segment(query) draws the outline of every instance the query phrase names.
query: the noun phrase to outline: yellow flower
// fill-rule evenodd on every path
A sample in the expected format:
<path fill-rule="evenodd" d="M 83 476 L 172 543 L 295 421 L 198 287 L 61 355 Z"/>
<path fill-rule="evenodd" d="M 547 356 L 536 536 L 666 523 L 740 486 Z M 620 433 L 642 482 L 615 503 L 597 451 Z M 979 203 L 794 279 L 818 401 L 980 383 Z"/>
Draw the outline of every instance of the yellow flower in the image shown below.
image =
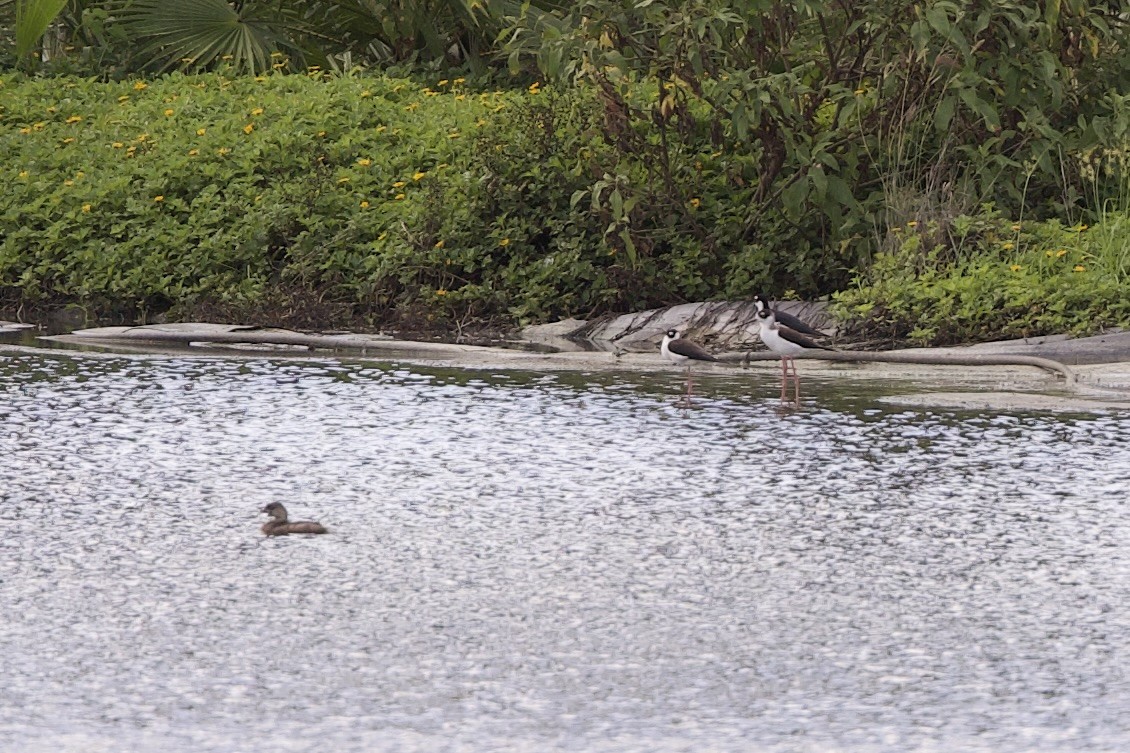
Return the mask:
<path fill-rule="evenodd" d="M 20 129 L 20 133 L 24 135 L 29 135 L 32 131 L 33 130 L 29 127 L 24 127 Z"/>
<path fill-rule="evenodd" d="M 283 56 L 283 53 L 279 51 L 274 51 L 269 55 L 273 58 L 279 58 Z"/>
<path fill-rule="evenodd" d="M 445 241 L 443 240 L 439 240 L 434 244 L 434 248 L 438 249 L 442 249 L 445 245 Z"/>
<path fill-rule="evenodd" d="M 174 110 L 172 108 L 168 108 L 164 110 L 164 115 L 168 117 L 168 116 L 172 116 L 174 114 Z"/>
<path fill-rule="evenodd" d="M 459 77 L 454 79 L 452 83 L 457 85 L 465 82 L 465 78 L 461 77 Z"/>
<path fill-rule="evenodd" d="M 1081 223 L 1072 228 L 1072 231 L 1077 232 L 1082 232 L 1088 229 L 1088 225 Z"/>
<path fill-rule="evenodd" d="M 68 137 L 62 141 L 62 143 L 67 144 L 73 143 L 76 140 L 72 137 Z"/>
<path fill-rule="evenodd" d="M 465 100 L 466 96 L 465 94 L 457 94 L 459 95 L 455 95 L 454 99 L 457 101 L 461 101 Z"/>
<path fill-rule="evenodd" d="M 441 288 L 442 289 L 437 289 L 435 292 L 436 296 L 444 296 L 448 293 L 447 292 L 446 290 Z"/>
<path fill-rule="evenodd" d="M 448 134 L 448 139 L 456 139 L 460 138 L 460 134 L 456 131 L 452 132 Z"/>
<path fill-rule="evenodd" d="M 287 65 L 286 64 L 282 62 L 279 62 L 272 64 L 272 68 L 278 70 L 283 68 Z"/>
<path fill-rule="evenodd" d="M 133 89 L 137 91 L 142 91 L 148 88 L 148 84 L 142 81 L 138 81 L 133 85 Z"/>
<path fill-rule="evenodd" d="M 116 149 L 120 149 L 125 145 L 121 142 L 113 142 L 112 144 L 112 148 Z"/>
<path fill-rule="evenodd" d="M 918 223 L 918 222 L 913 220 L 906 223 L 908 228 L 913 228 L 917 227 Z"/>
<path fill-rule="evenodd" d="M 1012 264 L 1009 268 L 1011 271 L 1016 272 L 1020 271 L 1022 269 L 1021 265 L 1017 264 Z"/>
<path fill-rule="evenodd" d="M 1010 226 L 1012 231 L 1017 232 L 1021 230 L 1021 224 L 1017 223 Z"/>
<path fill-rule="evenodd" d="M 376 127 L 375 131 L 378 133 L 381 133 L 387 130 L 387 126 L 383 125 Z"/>
<path fill-rule="evenodd" d="M 45 109 L 49 113 L 53 113 L 57 112 L 57 107 L 53 106 L 50 106 Z"/>
<path fill-rule="evenodd" d="M 406 182 L 402 181 L 398 181 L 394 183 L 393 182 L 393 187 L 398 189 L 402 188 L 406 186 Z"/>
<path fill-rule="evenodd" d="M 1001 244 L 1002 249 L 1007 250 L 1011 250 L 1014 246 L 1015 245 L 1011 242 L 1005 242 Z"/>
<path fill-rule="evenodd" d="M 246 134 L 251 134 L 254 129 L 254 124 L 249 123 L 244 126 L 242 130 Z"/>
<path fill-rule="evenodd" d="M 264 113 L 264 109 L 260 107 L 256 107 L 250 112 L 251 116 L 259 116 Z"/>
<path fill-rule="evenodd" d="M 199 128 L 195 133 L 199 136 L 204 136 L 206 133 L 206 128 Z"/>
<path fill-rule="evenodd" d="M 364 200 L 360 202 L 360 207 L 363 208 L 367 208 L 371 205 L 368 201 Z"/>
<path fill-rule="evenodd" d="M 440 80 L 437 84 L 439 86 L 445 86 L 450 82 L 446 79 L 442 79 L 444 80 Z"/>
<path fill-rule="evenodd" d="M 424 92 L 425 96 L 431 97 L 438 96 L 439 92 L 438 92 L 431 90 L 425 90 Z"/>
<path fill-rule="evenodd" d="M 322 131 L 317 132 L 316 136 L 320 138 L 326 136 L 326 131 L 322 130 Z"/>
<path fill-rule="evenodd" d="M 700 198 L 692 198 L 689 203 L 692 208 L 696 209 L 700 206 L 701 202 Z"/>
<path fill-rule="evenodd" d="M 191 156 L 196 156 L 199 154 L 199 150 L 194 148 L 188 151 L 188 155 Z"/>
<path fill-rule="evenodd" d="M 410 102 L 404 109 L 409 112 L 414 111 L 419 107 L 419 102 Z"/>
<path fill-rule="evenodd" d="M 74 184 L 74 180 L 70 179 L 68 179 L 63 181 L 64 186 L 73 186 Z"/>
<path fill-rule="evenodd" d="M 29 175 L 29 173 L 27 170 L 23 170 L 18 173 L 18 177 L 22 179 L 26 179 Z"/>
<path fill-rule="evenodd" d="M 154 202 L 160 203 L 164 201 L 164 196 L 162 195 L 158 195 L 154 197 Z"/>
<path fill-rule="evenodd" d="M 351 179 L 347 176 L 338 179 L 337 182 L 340 186 L 340 184 L 344 184 L 350 182 Z"/>
<path fill-rule="evenodd" d="M 87 213 L 91 212 L 92 206 L 91 204 L 87 203 L 88 204 L 83 204 L 81 209 L 83 213 Z"/>
<path fill-rule="evenodd" d="M 80 116 L 74 115 L 67 118 L 66 121 L 67 124 L 73 124 L 81 121 L 84 119 Z"/>
<path fill-rule="evenodd" d="M 222 156 L 227 154 L 230 153 L 230 148 L 224 147 L 222 147 L 217 150 L 217 154 Z"/>
<path fill-rule="evenodd" d="M 417 171 L 412 177 L 413 181 L 419 181 L 426 177 L 426 172 L 421 172 Z"/>
<path fill-rule="evenodd" d="M 130 98 L 129 95 L 122 95 L 118 97 L 118 101 L 121 103 L 127 102 Z"/>
<path fill-rule="evenodd" d="M 866 94 L 866 90 L 861 88 L 862 89 L 858 89 L 854 90 L 854 95 L 857 96 L 861 96 L 865 94 Z"/>
<path fill-rule="evenodd" d="M 1082 265 L 1075 265 L 1073 269 L 1074 272 L 1081 272 L 1085 271 L 1085 267 Z"/>
<path fill-rule="evenodd" d="M 146 133 L 142 133 L 136 140 L 139 142 L 143 143 L 148 140 L 149 136 L 150 135 Z"/>
<path fill-rule="evenodd" d="M 137 147 L 135 146 L 131 146 L 126 149 L 127 154 L 131 155 L 136 152 Z"/>
<path fill-rule="evenodd" d="M 372 163 L 371 159 L 367 158 L 361 158 L 357 160 L 357 165 L 365 167 L 370 166 Z"/>
<path fill-rule="evenodd" d="M 1050 250 L 1049 250 L 1045 252 L 1045 255 L 1049 258 L 1053 257 L 1053 252 Z"/>
<path fill-rule="evenodd" d="M 363 98 L 368 98 L 372 96 L 371 91 L 367 90 L 365 90 L 361 92 L 360 97 Z"/>
<path fill-rule="evenodd" d="M 1062 248 L 1057 251 L 1056 251 L 1055 255 L 1057 258 L 1061 258 L 1068 253 L 1067 249 L 1062 249 Z"/>
<path fill-rule="evenodd" d="M 500 239 L 499 244 L 500 246 L 504 247 L 509 245 L 510 241 L 511 240 L 508 237 Z"/>
<path fill-rule="evenodd" d="M 34 123 L 32 127 L 35 131 L 41 130 L 45 127 L 46 123 L 42 121 L 40 122 Z"/>
<path fill-rule="evenodd" d="M 80 179 L 85 177 L 85 172 L 80 170 L 81 171 L 76 171 L 75 177 L 76 179 Z"/>
<path fill-rule="evenodd" d="M 475 123 L 476 127 L 480 127 L 480 128 L 486 125 L 487 121 L 484 119 L 479 118 Z"/>
<path fill-rule="evenodd" d="M 401 200 L 405 199 L 405 194 L 401 193 L 398 193 L 394 198 L 394 200 Z"/>
<path fill-rule="evenodd" d="M 321 71 L 320 66 L 314 65 L 310 65 L 312 66 L 308 66 L 308 71 L 314 72 L 319 71 Z"/>

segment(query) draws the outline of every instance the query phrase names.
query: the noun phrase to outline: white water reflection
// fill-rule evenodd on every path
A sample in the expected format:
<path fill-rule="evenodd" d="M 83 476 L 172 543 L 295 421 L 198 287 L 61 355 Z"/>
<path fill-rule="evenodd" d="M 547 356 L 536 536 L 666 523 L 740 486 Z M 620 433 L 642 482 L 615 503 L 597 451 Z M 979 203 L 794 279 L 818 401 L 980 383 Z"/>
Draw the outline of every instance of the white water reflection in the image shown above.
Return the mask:
<path fill-rule="evenodd" d="M 1126 493 L 1130 432 L 1121 420 L 892 411 L 824 389 L 801 411 L 777 413 L 774 386 L 706 382 L 694 411 L 671 408 L 681 384 L 631 375 L 581 379 L 523 374 L 476 374 L 335 364 L 0 355 L 0 647 L 4 660 L 0 707 L 0 749 L 16 751 L 447 751 L 1098 751 L 1130 748 L 1130 685 L 1124 653 L 1130 634 Z M 258 509 L 273 499 L 332 528 L 330 536 L 264 540 Z"/>

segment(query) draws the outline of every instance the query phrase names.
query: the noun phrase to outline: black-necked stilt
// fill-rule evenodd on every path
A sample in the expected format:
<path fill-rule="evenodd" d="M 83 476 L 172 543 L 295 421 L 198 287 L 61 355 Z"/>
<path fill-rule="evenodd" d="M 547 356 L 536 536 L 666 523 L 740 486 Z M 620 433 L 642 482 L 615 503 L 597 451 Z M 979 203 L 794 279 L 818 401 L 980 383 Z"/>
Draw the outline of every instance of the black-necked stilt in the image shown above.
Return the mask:
<path fill-rule="evenodd" d="M 717 362 L 716 358 L 699 345 L 691 341 L 682 338 L 677 329 L 668 329 L 660 345 L 660 350 L 663 357 L 674 364 L 687 364 L 687 391 L 685 399 L 689 401 L 692 391 L 691 367 L 694 361 L 704 361 Z"/>
<path fill-rule="evenodd" d="M 773 309 L 769 306 L 769 301 L 760 295 L 756 294 L 751 298 L 759 312 L 767 309 L 771 311 L 776 319 L 777 323 L 801 334 L 820 337 L 825 334 L 809 325 L 802 320 L 795 316 L 786 312 Z"/>
<path fill-rule="evenodd" d="M 781 400 L 786 400 L 786 388 L 787 380 L 791 376 L 794 383 L 795 401 L 799 403 L 800 383 L 793 356 L 807 351 L 832 349 L 814 342 L 804 335 L 779 323 L 774 312 L 766 306 L 758 311 L 757 318 L 762 342 L 772 351 L 781 356 L 782 371 Z M 791 365 L 791 375 L 788 370 Z"/>

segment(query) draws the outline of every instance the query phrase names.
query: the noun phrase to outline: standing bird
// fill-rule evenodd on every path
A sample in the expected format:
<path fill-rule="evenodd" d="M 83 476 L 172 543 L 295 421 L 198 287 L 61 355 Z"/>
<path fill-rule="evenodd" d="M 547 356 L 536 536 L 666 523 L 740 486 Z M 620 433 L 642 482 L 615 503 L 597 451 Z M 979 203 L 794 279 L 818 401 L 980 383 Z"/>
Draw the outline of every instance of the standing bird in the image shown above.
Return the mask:
<path fill-rule="evenodd" d="M 820 337 L 824 336 L 824 334 L 806 323 L 797 317 L 786 312 L 777 310 L 770 308 L 768 301 L 759 294 L 754 294 L 752 298 L 758 312 L 768 309 L 772 312 L 779 324 L 797 332 L 806 335 Z"/>
<path fill-rule="evenodd" d="M 684 399 L 689 402 L 692 392 L 693 384 L 691 374 L 691 368 L 694 361 L 704 361 L 717 362 L 718 360 L 698 344 L 681 338 L 681 334 L 675 329 L 668 329 L 660 345 L 660 350 L 663 357 L 676 365 L 687 363 L 687 392 Z"/>
<path fill-rule="evenodd" d="M 288 535 L 294 533 L 321 534 L 328 533 L 327 529 L 317 522 L 307 521 L 300 521 L 288 522 L 286 509 L 281 503 L 273 502 L 262 508 L 261 512 L 267 513 L 272 518 L 260 528 L 264 534 L 268 536 Z"/>
<path fill-rule="evenodd" d="M 760 328 L 760 338 L 769 349 L 781 356 L 782 371 L 781 400 L 786 401 L 786 382 L 791 377 L 794 383 L 795 402 L 799 403 L 800 391 L 800 382 L 793 356 L 808 351 L 833 349 L 816 343 L 801 333 L 778 323 L 776 314 L 767 306 L 757 312 L 757 322 Z"/>

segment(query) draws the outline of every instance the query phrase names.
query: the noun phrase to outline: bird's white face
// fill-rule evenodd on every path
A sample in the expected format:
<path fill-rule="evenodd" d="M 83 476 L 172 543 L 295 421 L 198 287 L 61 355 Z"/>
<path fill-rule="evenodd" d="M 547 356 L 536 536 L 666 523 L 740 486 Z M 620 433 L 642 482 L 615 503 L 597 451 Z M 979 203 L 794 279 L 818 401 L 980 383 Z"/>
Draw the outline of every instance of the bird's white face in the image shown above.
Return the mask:
<path fill-rule="evenodd" d="M 775 324 L 775 318 L 771 310 L 767 308 L 762 308 L 757 313 L 757 323 L 763 328 L 772 328 Z"/>

